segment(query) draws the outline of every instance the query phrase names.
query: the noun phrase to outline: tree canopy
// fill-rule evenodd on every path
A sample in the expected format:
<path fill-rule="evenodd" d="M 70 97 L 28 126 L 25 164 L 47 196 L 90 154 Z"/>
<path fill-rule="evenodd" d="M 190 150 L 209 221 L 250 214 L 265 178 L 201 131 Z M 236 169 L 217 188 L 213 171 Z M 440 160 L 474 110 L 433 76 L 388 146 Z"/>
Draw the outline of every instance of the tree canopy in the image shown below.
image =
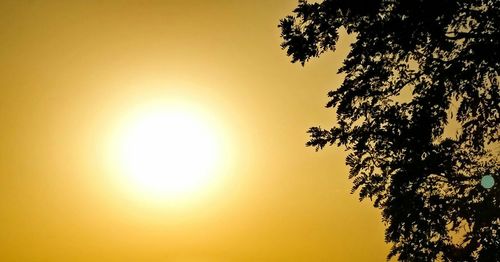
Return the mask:
<path fill-rule="evenodd" d="M 335 51 L 341 28 L 356 36 L 350 51 L 339 72 L 346 75 L 341 85 L 328 93 L 330 99 L 326 106 L 337 111 L 332 128 L 313 127 L 309 129 L 310 139 L 306 145 L 321 149 L 328 145 L 343 146 L 349 151 L 346 161 L 353 184 L 352 192 L 358 192 L 360 200 L 371 198 L 374 206 L 382 210 L 382 218 L 386 226 L 385 240 L 393 244 L 388 259 L 394 256 L 403 261 L 500 261 L 500 165 L 499 161 L 500 117 L 500 0 L 472 0 L 464 1 L 442 0 L 325 0 L 318 3 L 299 2 L 293 13 L 280 21 L 282 45 L 293 62 L 305 63 L 327 51 Z M 490 188 L 481 187 L 481 179 L 487 175 L 493 177 L 496 183 Z M 456 123 L 456 136 L 446 136 L 444 131 L 451 122 Z"/>

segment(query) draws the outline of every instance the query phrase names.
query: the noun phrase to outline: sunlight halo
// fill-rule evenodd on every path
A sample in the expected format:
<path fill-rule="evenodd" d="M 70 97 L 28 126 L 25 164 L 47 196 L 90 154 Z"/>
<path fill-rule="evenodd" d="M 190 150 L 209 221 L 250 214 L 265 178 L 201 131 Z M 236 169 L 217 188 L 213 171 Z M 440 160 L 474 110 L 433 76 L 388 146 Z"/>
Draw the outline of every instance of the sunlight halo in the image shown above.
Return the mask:
<path fill-rule="evenodd" d="M 220 165 L 222 139 L 217 134 L 216 129 L 206 116 L 184 106 L 165 106 L 150 108 L 133 114 L 121 129 L 117 142 L 119 164 L 129 187 L 142 196 L 159 200 L 164 199 L 175 200 L 191 197 L 207 189 L 213 181 L 217 170 Z"/>

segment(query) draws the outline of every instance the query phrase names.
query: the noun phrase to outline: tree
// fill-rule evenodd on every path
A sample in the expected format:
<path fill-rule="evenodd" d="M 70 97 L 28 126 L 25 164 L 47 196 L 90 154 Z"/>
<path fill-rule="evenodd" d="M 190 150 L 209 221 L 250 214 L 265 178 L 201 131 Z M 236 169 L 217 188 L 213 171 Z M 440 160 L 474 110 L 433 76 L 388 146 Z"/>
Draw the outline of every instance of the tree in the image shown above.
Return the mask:
<path fill-rule="evenodd" d="M 331 129 L 316 127 L 309 128 L 310 139 L 306 144 L 319 150 L 328 145 L 345 146 L 349 152 L 346 161 L 353 184 L 352 192 L 359 192 L 360 201 L 369 197 L 375 207 L 382 209 L 382 219 L 386 226 L 385 241 L 393 244 L 388 259 L 394 256 L 401 261 L 500 261 L 500 178 L 499 174 L 500 104 L 499 78 L 500 62 L 500 0 L 470 0 L 466 1 L 440 0 L 325 0 L 319 3 L 311 3 L 301 0 L 293 13 L 280 21 L 282 47 L 294 62 L 305 63 L 327 51 L 334 51 L 341 27 L 356 37 L 350 52 L 338 72 L 346 75 L 340 87 L 328 93 L 330 100 L 325 107 L 336 110 L 336 122 Z M 446 137 L 443 131 L 453 120 L 458 124 L 456 136 Z M 490 189 L 480 186 L 481 177 L 491 175 L 497 183 Z M 403 99 L 402 93 L 409 93 L 410 99 Z"/>

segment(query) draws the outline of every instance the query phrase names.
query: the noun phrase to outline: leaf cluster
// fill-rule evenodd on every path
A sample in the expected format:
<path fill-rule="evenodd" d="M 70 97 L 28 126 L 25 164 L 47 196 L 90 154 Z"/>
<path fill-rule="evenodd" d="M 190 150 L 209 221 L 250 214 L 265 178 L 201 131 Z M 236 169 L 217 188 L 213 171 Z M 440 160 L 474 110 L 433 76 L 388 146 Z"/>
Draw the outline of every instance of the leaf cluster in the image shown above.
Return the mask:
<path fill-rule="evenodd" d="M 492 189 L 481 188 L 480 183 L 481 176 L 489 174 L 500 183 L 499 143 L 500 139 L 500 0 L 473 0 L 463 1 L 441 0 L 370 0 L 325 0 L 319 3 L 311 3 L 301 0 L 293 13 L 280 21 L 282 47 L 293 62 L 305 63 L 327 51 L 334 51 L 341 27 L 357 37 L 339 72 L 345 75 L 343 83 L 328 94 L 330 100 L 326 106 L 335 110 L 337 115 L 336 123 L 329 129 L 315 127 L 309 128 L 310 139 L 306 144 L 319 150 L 328 145 L 344 146 L 350 153 L 345 161 L 350 168 L 349 177 L 353 182 L 353 192 L 358 192 L 360 199 L 372 198 L 374 206 L 381 209 L 386 225 L 386 241 L 394 244 L 388 257 L 396 256 L 402 261 L 500 261 L 500 188 L 497 183 Z M 456 137 L 446 137 L 444 131 L 452 120 L 458 123 Z M 401 98 L 404 92 L 411 94 L 409 100 Z"/>

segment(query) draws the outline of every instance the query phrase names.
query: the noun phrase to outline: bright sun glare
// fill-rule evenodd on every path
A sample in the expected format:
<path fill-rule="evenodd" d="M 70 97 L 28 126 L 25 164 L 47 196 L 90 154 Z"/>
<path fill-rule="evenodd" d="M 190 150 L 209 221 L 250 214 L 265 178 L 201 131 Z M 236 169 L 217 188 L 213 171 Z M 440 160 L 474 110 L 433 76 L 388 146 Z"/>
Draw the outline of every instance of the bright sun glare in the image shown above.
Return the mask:
<path fill-rule="evenodd" d="M 202 117 L 184 109 L 168 108 L 140 114 L 128 124 L 120 140 L 120 156 L 123 168 L 133 186 L 146 194 L 157 197 L 180 198 L 200 191 L 209 184 L 219 160 L 220 142 L 211 126 Z"/>

